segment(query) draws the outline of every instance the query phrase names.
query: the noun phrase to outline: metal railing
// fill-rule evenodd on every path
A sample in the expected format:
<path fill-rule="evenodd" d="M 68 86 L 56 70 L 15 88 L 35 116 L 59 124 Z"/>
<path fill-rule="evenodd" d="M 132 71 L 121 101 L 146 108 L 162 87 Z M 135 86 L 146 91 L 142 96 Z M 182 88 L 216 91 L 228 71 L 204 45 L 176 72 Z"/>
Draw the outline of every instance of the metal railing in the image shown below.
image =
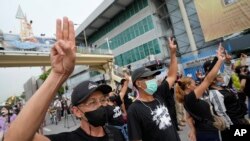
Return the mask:
<path fill-rule="evenodd" d="M 23 55 L 49 55 L 50 53 L 50 51 L 37 51 L 29 50 L 31 51 L 27 50 L 0 50 L 0 55 L 20 55 L 18 54 Z M 95 49 L 86 47 L 77 47 L 77 53 L 84 54 L 88 54 L 105 55 L 112 55 L 112 52 L 110 50 L 106 49 L 98 49 L 100 48 Z"/>
<path fill-rule="evenodd" d="M 112 55 L 112 51 L 108 49 L 95 48 L 87 47 L 81 47 L 77 46 L 77 53 L 88 54 L 93 54 L 108 55 Z"/>

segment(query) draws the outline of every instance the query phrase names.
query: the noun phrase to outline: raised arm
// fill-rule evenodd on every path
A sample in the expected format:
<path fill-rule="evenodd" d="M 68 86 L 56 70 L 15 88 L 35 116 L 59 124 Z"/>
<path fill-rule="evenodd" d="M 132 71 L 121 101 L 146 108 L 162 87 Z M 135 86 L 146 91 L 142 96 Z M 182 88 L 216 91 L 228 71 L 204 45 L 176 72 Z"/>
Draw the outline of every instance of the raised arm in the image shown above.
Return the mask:
<path fill-rule="evenodd" d="M 71 21 L 68 21 L 68 18 L 64 17 L 63 20 L 63 28 L 62 25 L 61 20 L 57 20 L 56 28 L 56 32 L 57 42 L 51 50 L 50 56 L 52 69 L 51 73 L 39 89 L 34 94 L 23 108 L 19 114 L 16 119 L 11 125 L 5 137 L 4 141 L 28 141 L 35 140 L 44 141 L 49 139 L 45 137 L 34 136 L 40 125 L 45 117 L 47 111 L 49 106 L 57 91 L 60 87 L 65 81 L 72 72 L 74 68 L 75 62 L 75 34 L 73 24 Z"/>
<path fill-rule="evenodd" d="M 124 101 L 124 98 L 126 94 L 128 87 L 129 79 L 129 75 L 125 73 L 125 79 L 126 81 L 124 83 L 122 88 L 121 89 L 120 93 L 119 94 L 122 101 Z"/>
<path fill-rule="evenodd" d="M 170 36 L 168 39 L 170 51 L 170 65 L 167 78 L 166 79 L 167 83 L 168 81 L 169 87 L 170 89 L 174 84 L 177 78 L 178 65 L 177 64 L 176 50 L 177 46 L 174 42 L 174 38 L 171 39 Z"/>
<path fill-rule="evenodd" d="M 209 87 L 212 82 L 216 76 L 221 66 L 222 65 L 225 58 L 224 49 L 221 45 L 220 43 L 219 48 L 217 52 L 217 57 L 218 59 L 215 65 L 214 66 L 204 79 L 202 83 L 198 86 L 196 87 L 194 91 L 196 96 L 196 98 L 200 98 L 208 87 Z"/>

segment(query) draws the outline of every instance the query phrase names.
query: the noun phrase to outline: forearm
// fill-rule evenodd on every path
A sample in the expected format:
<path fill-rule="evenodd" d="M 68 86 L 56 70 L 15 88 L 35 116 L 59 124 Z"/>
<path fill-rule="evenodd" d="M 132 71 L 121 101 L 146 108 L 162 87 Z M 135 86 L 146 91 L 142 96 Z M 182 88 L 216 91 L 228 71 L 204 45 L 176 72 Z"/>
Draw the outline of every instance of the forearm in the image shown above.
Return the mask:
<path fill-rule="evenodd" d="M 122 101 L 124 100 L 124 97 L 127 91 L 128 85 L 128 81 L 125 81 L 123 86 L 120 92 L 120 96 Z"/>
<path fill-rule="evenodd" d="M 177 77 L 178 66 L 177 61 L 176 53 L 171 53 L 170 65 L 168 73 L 167 80 L 168 80 L 172 81 L 170 83 L 172 84 L 169 84 L 171 88 L 174 83 Z"/>
<path fill-rule="evenodd" d="M 11 125 L 6 135 L 5 140 L 6 141 L 11 141 L 15 140 L 22 141 L 29 141 L 33 139 L 33 137 L 38 129 L 44 118 L 47 110 L 51 102 L 57 91 L 64 81 L 65 81 L 67 77 L 68 76 L 58 75 L 52 72 L 51 73 L 48 78 L 47 78 L 43 84 L 30 99 L 19 114 L 16 119 Z"/>
<path fill-rule="evenodd" d="M 186 118 L 188 125 L 192 131 L 195 131 L 194 123 L 192 117 L 188 115 L 187 117 L 186 115 Z"/>

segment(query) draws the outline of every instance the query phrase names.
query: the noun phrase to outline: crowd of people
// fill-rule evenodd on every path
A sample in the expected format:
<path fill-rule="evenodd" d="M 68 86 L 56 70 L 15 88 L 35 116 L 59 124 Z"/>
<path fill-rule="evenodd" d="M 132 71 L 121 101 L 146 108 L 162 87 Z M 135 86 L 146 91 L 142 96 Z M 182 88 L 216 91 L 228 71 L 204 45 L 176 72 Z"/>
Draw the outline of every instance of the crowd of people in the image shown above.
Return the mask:
<path fill-rule="evenodd" d="M 38 134 L 37 131 L 43 121 L 47 111 L 56 94 L 56 92 L 67 79 L 73 71 L 75 63 L 75 34 L 72 21 L 65 17 L 62 21 L 57 19 L 56 32 L 57 41 L 51 51 L 51 63 L 52 69 L 50 74 L 43 84 L 29 100 L 16 118 L 10 126 L 4 137 L 4 141 L 28 141 L 32 140 L 37 141 L 80 141 L 84 140 L 93 141 L 126 141 L 130 140 L 157 141 L 180 141 L 178 130 L 187 123 L 190 129 L 188 135 L 189 139 L 193 141 L 214 141 L 227 140 L 230 126 L 235 125 L 248 125 L 249 123 L 246 117 L 247 111 L 246 98 L 250 94 L 250 89 L 249 71 L 245 61 L 247 56 L 242 54 L 240 60 L 232 64 L 232 57 L 225 52 L 223 47 L 219 45 L 216 56 L 213 60 L 205 62 L 203 66 L 204 74 L 199 70 L 198 75 L 199 80 L 198 82 L 191 77 L 186 77 L 178 73 L 178 65 L 176 54 L 176 45 L 173 38 L 168 39 L 170 54 L 170 65 L 166 74 L 163 78 L 156 79 L 161 72 L 157 70 L 154 71 L 144 67 L 138 68 L 131 72 L 131 77 L 126 73 L 119 86 L 113 90 L 109 85 L 105 84 L 98 85 L 97 83 L 88 80 L 82 82 L 75 87 L 71 96 L 71 109 L 73 113 L 80 121 L 80 127 L 71 132 L 67 132 L 51 135 L 46 135 Z M 59 110 L 58 115 L 63 107 L 59 100 L 55 100 L 53 105 Z M 224 72 L 219 73 L 222 65 L 226 66 Z"/>
<path fill-rule="evenodd" d="M 22 105 L 19 101 L 18 103 L 12 106 L 5 106 L 1 107 L 0 120 L 0 140 L 7 131 L 10 125 L 16 118 L 16 117 L 20 111 L 22 107 Z"/>

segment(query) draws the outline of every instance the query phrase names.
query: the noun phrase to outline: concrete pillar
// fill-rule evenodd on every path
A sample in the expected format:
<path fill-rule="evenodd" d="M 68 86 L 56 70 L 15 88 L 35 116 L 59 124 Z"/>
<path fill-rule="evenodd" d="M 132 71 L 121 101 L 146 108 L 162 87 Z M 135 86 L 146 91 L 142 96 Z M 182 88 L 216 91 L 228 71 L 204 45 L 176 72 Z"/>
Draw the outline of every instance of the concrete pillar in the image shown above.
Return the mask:
<path fill-rule="evenodd" d="M 178 2 L 182 16 L 184 23 L 185 27 L 188 37 L 190 44 L 191 49 L 193 52 L 193 54 L 197 54 L 198 52 L 197 53 L 197 48 L 195 42 L 194 37 L 192 33 L 192 30 L 191 29 L 189 20 L 187 14 L 183 0 L 178 0 Z"/>

